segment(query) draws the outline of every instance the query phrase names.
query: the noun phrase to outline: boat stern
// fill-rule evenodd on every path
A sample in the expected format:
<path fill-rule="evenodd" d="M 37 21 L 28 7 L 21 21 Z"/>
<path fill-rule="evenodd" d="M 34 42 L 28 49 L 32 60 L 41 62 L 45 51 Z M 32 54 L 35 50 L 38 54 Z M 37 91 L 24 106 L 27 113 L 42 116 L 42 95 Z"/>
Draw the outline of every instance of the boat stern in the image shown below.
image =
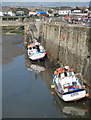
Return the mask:
<path fill-rule="evenodd" d="M 78 91 L 74 91 L 70 93 L 66 93 L 62 95 L 62 99 L 65 101 L 75 101 L 83 98 L 86 97 L 86 90 L 84 89 L 85 90 Z"/>

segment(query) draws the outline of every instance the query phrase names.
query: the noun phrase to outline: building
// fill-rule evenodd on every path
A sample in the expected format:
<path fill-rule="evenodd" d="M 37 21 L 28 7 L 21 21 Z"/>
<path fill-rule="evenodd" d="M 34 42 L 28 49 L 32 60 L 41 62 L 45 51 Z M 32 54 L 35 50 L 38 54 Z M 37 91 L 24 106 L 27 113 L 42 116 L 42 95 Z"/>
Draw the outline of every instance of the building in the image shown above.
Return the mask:
<path fill-rule="evenodd" d="M 38 14 L 35 12 L 29 12 L 29 16 L 36 15 Z"/>
<path fill-rule="evenodd" d="M 17 11 L 16 14 L 16 16 L 24 16 L 24 11 Z"/>
<path fill-rule="evenodd" d="M 84 8 L 80 7 L 82 8 L 76 8 L 71 10 L 72 15 L 79 16 L 87 16 L 88 14 L 88 9 Z"/>
<path fill-rule="evenodd" d="M 3 12 L 1 10 L 0 15 L 1 16 L 3 16 Z"/>
<path fill-rule="evenodd" d="M 7 12 L 8 16 L 13 16 L 13 12 L 11 11 L 9 11 Z"/>
<path fill-rule="evenodd" d="M 59 14 L 58 12 L 59 15 L 64 15 L 71 14 L 71 10 L 59 10 Z"/>
<path fill-rule="evenodd" d="M 11 11 L 5 11 L 7 12 L 2 12 L 3 14 L 3 16 L 15 16 L 15 14 Z"/>
<path fill-rule="evenodd" d="M 71 9 L 74 9 L 72 7 L 66 6 L 61 6 L 54 8 L 53 13 L 53 14 L 57 14 L 61 16 L 61 15 L 64 16 L 68 14 L 71 14 Z"/>
<path fill-rule="evenodd" d="M 40 16 L 45 16 L 49 14 L 45 11 L 39 10 L 40 11 L 36 11 L 37 15 Z"/>

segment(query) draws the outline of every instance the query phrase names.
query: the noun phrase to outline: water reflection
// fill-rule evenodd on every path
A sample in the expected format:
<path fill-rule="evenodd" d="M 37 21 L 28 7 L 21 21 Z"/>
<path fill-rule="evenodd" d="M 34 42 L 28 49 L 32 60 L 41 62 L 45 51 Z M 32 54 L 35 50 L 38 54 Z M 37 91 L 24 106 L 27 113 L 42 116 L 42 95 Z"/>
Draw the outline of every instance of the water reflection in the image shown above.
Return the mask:
<path fill-rule="evenodd" d="M 62 113 L 68 117 L 75 118 L 81 117 L 82 118 L 89 118 L 89 111 L 90 113 L 89 108 L 89 104 L 88 100 L 84 99 L 76 102 L 65 102 L 60 99 L 56 94 L 52 95 L 54 96 L 54 104 Z"/>
<path fill-rule="evenodd" d="M 46 70 L 45 66 L 45 62 L 43 61 L 38 60 L 40 61 L 33 61 L 29 59 L 27 55 L 27 51 L 25 51 L 25 66 L 26 66 L 28 70 L 33 71 L 36 73 L 38 73 L 42 72 Z"/>
<path fill-rule="evenodd" d="M 31 63 L 31 67 L 27 69 L 32 71 L 33 70 L 36 72 L 34 73 L 38 73 L 46 70 L 47 69 L 43 67 L 38 65 L 32 64 Z"/>

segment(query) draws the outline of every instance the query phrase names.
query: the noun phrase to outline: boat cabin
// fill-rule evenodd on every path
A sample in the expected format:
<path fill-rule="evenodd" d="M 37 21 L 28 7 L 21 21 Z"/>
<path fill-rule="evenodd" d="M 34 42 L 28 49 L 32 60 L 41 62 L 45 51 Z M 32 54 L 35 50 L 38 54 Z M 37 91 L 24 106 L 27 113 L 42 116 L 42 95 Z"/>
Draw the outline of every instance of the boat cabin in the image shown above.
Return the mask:
<path fill-rule="evenodd" d="M 63 72 L 61 76 L 65 77 L 68 76 L 68 77 L 75 74 L 74 73 L 73 71 L 65 71 L 64 74 Z"/>
<path fill-rule="evenodd" d="M 72 75 L 74 75 L 74 71 L 62 71 L 58 72 L 58 77 L 61 78 L 68 77 Z M 54 72 L 54 74 L 55 74 L 55 73 Z"/>
<path fill-rule="evenodd" d="M 39 42 L 35 43 L 32 43 L 28 45 L 28 55 L 33 54 L 40 53 L 44 53 L 45 51 L 43 47 L 41 46 Z"/>

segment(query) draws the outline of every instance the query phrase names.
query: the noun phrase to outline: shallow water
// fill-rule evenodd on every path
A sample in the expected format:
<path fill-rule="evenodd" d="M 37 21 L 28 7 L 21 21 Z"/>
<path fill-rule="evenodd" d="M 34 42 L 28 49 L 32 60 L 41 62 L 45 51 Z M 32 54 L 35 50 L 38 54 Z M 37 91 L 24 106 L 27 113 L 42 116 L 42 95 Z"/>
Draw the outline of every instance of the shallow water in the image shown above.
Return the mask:
<path fill-rule="evenodd" d="M 24 53 L 24 50 L 21 45 L 19 45 L 22 36 L 10 36 L 9 34 L 8 38 L 7 43 L 10 38 L 14 38 L 15 40 L 13 43 L 19 38 L 19 40 L 16 44 L 12 44 L 12 46 L 19 46 L 17 47 L 13 47 L 16 49 L 12 51 L 12 47 L 10 48 L 9 46 L 9 50 L 11 51 L 15 54 L 11 54 L 7 55 L 7 59 L 5 58 L 3 58 L 3 60 L 5 59 L 6 61 L 7 62 L 3 62 L 2 85 L 3 90 L 2 94 L 3 100 L 2 106 L 3 104 L 2 114 L 3 112 L 3 118 L 88 118 L 89 116 L 90 109 L 89 107 L 91 103 L 91 101 L 87 98 L 81 100 L 76 102 L 69 102 L 67 103 L 61 100 L 55 93 L 55 91 L 54 94 L 50 94 L 54 91 L 49 88 L 52 82 L 52 78 L 53 72 L 55 68 L 54 64 L 47 59 L 47 58 L 43 61 L 37 61 L 33 62 L 29 60 L 27 56 L 26 51 Z M 6 38 L 4 35 L 3 39 L 4 42 Z M 17 51 L 17 54 L 16 55 L 15 50 Z M 10 60 L 8 62 L 8 58 L 12 60 Z M 5 44 L 7 44 L 6 41 Z M 20 47 L 22 48 L 17 48 Z"/>

